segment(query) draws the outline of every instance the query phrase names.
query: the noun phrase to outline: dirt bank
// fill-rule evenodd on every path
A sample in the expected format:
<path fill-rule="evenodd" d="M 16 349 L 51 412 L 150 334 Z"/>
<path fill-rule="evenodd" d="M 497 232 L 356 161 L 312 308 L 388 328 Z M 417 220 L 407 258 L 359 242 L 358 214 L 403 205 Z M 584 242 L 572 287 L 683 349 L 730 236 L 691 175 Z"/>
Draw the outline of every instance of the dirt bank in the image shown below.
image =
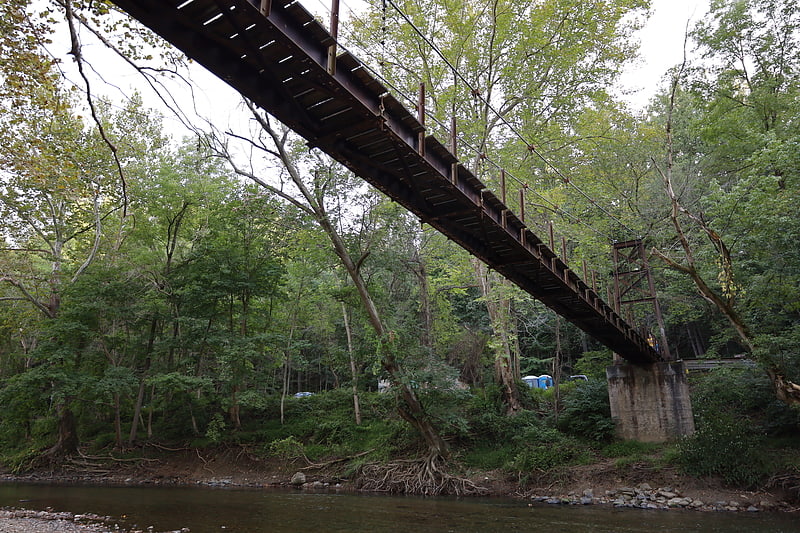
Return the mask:
<path fill-rule="evenodd" d="M 798 512 L 800 506 L 792 500 L 793 495 L 777 487 L 750 491 L 731 489 L 716 479 L 699 479 L 686 476 L 671 468 L 655 468 L 647 463 L 618 466 L 611 460 L 552 472 L 529 473 L 523 478 L 496 471 L 463 471 L 457 474 L 485 489 L 485 495 L 531 500 L 553 504 L 612 505 L 619 507 L 661 508 L 678 507 L 702 511 L 773 511 Z M 71 460 L 57 468 L 17 475 L 0 471 L 0 481 L 83 483 L 118 485 L 194 485 L 244 487 L 270 487 L 291 486 L 293 476 L 299 472 L 303 474 L 302 487 L 309 490 L 358 491 L 361 484 L 344 461 L 333 460 L 314 464 L 301 457 L 292 460 L 273 458 L 268 460 L 250 453 L 246 447 L 209 452 L 192 449 L 166 450 L 162 448 L 145 450 L 143 459 L 123 460 L 106 457 L 83 457 Z"/>

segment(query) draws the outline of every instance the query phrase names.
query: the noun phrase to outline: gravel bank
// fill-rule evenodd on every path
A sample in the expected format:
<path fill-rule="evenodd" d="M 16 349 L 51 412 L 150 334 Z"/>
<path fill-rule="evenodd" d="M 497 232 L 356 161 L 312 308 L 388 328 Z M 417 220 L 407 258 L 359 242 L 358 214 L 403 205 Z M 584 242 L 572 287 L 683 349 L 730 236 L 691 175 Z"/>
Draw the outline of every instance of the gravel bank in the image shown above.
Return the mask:
<path fill-rule="evenodd" d="M 104 523 L 107 519 L 99 516 L 75 515 L 71 513 L 63 513 L 42 511 L 18 510 L 0 510 L 0 533 L 106 533 L 112 531 L 111 527 Z"/>
<path fill-rule="evenodd" d="M 138 530 L 127 530 L 119 528 L 110 517 L 103 517 L 95 515 L 76 515 L 72 513 L 63 512 L 38 511 L 11 509 L 0 510 L 0 533 L 144 533 Z M 189 528 L 176 531 L 163 533 L 189 533 Z"/>

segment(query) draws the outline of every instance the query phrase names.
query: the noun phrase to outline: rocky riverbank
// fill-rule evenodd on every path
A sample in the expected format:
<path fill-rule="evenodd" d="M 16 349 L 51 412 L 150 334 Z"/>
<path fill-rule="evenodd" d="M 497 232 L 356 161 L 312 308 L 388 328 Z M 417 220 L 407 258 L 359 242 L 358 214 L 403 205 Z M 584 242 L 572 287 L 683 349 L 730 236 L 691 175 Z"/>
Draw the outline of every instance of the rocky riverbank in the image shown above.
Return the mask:
<path fill-rule="evenodd" d="M 681 490 L 669 487 L 652 488 L 647 482 L 635 487 L 625 487 L 614 490 L 604 490 L 602 494 L 596 494 L 592 488 L 585 489 L 579 494 L 572 492 L 562 496 L 542 495 L 531 496 L 531 501 L 555 505 L 609 505 L 618 508 L 631 508 L 657 510 L 682 509 L 701 511 L 752 512 L 773 511 L 797 512 L 799 509 L 784 501 L 775 501 L 772 497 L 765 495 L 760 499 L 758 494 L 738 495 L 736 499 L 727 499 L 712 501 L 686 495 Z M 718 496 L 731 496 L 727 493 Z"/>
<path fill-rule="evenodd" d="M 22 509 L 1 509 L 0 514 L 0 533 L 146 533 L 142 530 L 122 530 L 112 517 L 106 517 L 90 514 L 75 514 L 68 512 L 58 512 L 50 510 L 37 511 Z M 189 533 L 188 529 L 162 533 Z M 147 533 L 153 533 L 151 529 Z"/>
<path fill-rule="evenodd" d="M 683 510 L 687 512 L 800 512 L 800 504 L 791 498 L 792 494 L 775 489 L 747 491 L 726 487 L 720 480 L 691 478 L 669 468 L 654 469 L 646 464 L 628 464 L 623 467 L 608 461 L 529 477 L 522 485 L 518 477 L 497 471 L 479 471 L 461 472 L 475 485 L 486 489 L 485 495 L 515 498 L 533 505 L 592 505 L 654 510 Z M 0 471 L 0 482 L 63 483 L 112 485 L 163 486 L 198 485 L 214 487 L 282 487 L 313 491 L 358 491 L 359 481 L 351 477 L 341 461 L 313 465 L 302 459 L 289 460 L 267 459 L 247 453 L 246 449 L 231 448 L 213 453 L 190 449 L 151 455 L 141 461 L 130 461 L 87 459 L 59 470 L 32 472 L 22 476 Z M 0 516 L 0 533 L 32 532 L 89 533 L 120 531 L 111 518 L 42 511 L 5 510 Z"/>

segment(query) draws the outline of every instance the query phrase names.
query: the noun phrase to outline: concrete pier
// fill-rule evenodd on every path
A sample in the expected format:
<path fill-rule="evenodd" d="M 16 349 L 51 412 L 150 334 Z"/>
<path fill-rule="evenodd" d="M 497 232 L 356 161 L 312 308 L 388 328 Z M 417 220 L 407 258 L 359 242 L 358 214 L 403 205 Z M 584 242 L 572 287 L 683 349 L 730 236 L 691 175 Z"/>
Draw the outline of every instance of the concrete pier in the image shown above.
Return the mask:
<path fill-rule="evenodd" d="M 606 369 L 612 418 L 615 423 L 617 436 L 622 439 L 646 442 L 664 442 L 694 433 L 694 423 L 685 366 L 682 361 L 653 363 L 648 365 L 612 365 Z"/>

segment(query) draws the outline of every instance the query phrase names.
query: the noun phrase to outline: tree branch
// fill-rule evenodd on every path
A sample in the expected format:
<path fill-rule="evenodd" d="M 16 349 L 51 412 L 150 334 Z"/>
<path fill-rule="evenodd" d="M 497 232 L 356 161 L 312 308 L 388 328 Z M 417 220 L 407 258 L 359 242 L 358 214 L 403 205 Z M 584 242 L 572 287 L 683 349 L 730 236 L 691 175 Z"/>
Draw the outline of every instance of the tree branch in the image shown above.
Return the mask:
<path fill-rule="evenodd" d="M 65 0 L 64 4 L 71 42 L 71 49 L 69 53 L 73 56 L 78 68 L 79 73 L 84 81 L 86 88 L 87 102 L 89 106 L 91 114 L 102 139 L 109 148 L 112 154 L 121 183 L 122 189 L 123 211 L 122 216 L 123 220 L 127 217 L 127 184 L 123 168 L 118 154 L 118 150 L 107 135 L 97 112 L 91 90 L 91 85 L 89 80 L 85 73 L 83 66 L 83 60 L 80 42 L 78 38 L 74 22 L 75 17 L 73 12 L 71 0 Z"/>
<path fill-rule="evenodd" d="M 28 301 L 33 305 L 47 317 L 50 318 L 54 318 L 53 314 L 49 307 L 42 303 L 29 292 L 21 282 L 16 279 L 9 276 L 2 276 L 0 279 L 0 283 L 5 282 L 16 288 L 23 295 L 22 299 Z"/>

